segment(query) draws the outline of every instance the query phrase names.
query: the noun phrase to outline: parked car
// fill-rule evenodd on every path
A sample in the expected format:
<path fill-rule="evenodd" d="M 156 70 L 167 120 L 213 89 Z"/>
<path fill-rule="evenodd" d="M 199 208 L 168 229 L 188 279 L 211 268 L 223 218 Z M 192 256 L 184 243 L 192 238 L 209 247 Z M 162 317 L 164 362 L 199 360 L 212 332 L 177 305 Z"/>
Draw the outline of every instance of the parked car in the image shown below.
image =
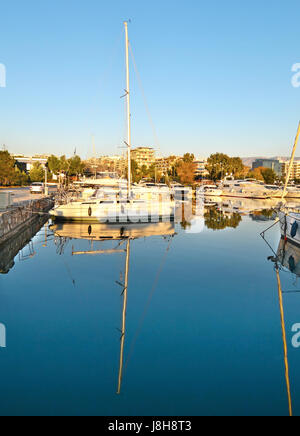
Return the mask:
<path fill-rule="evenodd" d="M 36 182 L 34 183 L 32 183 L 31 187 L 30 185 L 30 190 L 31 194 L 43 194 L 44 192 L 44 183 Z"/>

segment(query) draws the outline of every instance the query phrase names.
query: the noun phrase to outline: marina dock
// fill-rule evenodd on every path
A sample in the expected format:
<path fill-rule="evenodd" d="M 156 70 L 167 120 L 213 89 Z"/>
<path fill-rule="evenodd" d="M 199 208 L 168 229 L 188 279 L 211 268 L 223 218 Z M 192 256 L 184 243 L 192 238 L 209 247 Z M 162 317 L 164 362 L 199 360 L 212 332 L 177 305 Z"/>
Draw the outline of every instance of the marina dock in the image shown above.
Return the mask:
<path fill-rule="evenodd" d="M 18 234 L 19 232 L 23 231 L 25 227 L 31 224 L 38 216 L 42 216 L 45 214 L 53 207 L 54 201 L 52 196 L 47 196 L 36 199 L 32 199 L 18 202 L 13 204 L 5 210 L 0 210 L 0 245 L 7 241 L 11 238 Z"/>

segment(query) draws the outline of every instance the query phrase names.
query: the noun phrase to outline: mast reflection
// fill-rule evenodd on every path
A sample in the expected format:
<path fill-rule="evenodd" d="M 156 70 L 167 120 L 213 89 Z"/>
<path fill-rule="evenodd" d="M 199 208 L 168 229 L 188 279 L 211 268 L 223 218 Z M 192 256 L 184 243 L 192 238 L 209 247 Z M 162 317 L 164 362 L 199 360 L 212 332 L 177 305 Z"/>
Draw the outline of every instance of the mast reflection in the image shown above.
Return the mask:
<path fill-rule="evenodd" d="M 124 283 L 116 282 L 122 289 L 123 303 L 121 325 L 120 353 L 118 379 L 117 394 L 120 395 L 122 386 L 124 363 L 124 354 L 126 334 L 126 318 L 128 298 L 129 275 L 130 269 L 130 253 L 132 241 L 136 239 L 158 236 L 168 239 L 175 236 L 175 225 L 171 222 L 165 223 L 125 224 L 97 224 L 89 225 L 85 223 L 61 223 L 50 226 L 59 241 L 57 242 L 60 247 L 60 253 L 64 252 L 62 246 L 64 246 L 69 240 L 78 239 L 90 240 L 92 244 L 92 249 L 88 251 L 75 251 L 72 247 L 72 255 L 89 255 L 122 254 L 126 253 Z M 94 242 L 104 242 L 106 241 L 118 241 L 119 243 L 116 248 L 110 249 L 94 250 Z M 121 248 L 124 243 L 126 243 L 126 249 Z"/>

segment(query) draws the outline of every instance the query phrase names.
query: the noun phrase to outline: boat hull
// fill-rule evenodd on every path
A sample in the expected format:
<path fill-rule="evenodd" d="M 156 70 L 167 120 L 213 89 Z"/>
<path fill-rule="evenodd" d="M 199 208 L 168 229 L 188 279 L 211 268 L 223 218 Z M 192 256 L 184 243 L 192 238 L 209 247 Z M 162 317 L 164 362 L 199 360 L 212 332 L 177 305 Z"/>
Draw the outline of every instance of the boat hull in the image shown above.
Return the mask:
<path fill-rule="evenodd" d="M 175 206 L 174 202 L 164 203 L 135 202 L 131 203 L 127 202 L 119 204 L 119 203 L 112 201 L 98 202 L 86 202 L 84 203 L 76 202 L 54 208 L 49 213 L 51 217 L 54 221 L 63 221 L 97 223 L 150 223 L 174 221 L 175 213 Z"/>

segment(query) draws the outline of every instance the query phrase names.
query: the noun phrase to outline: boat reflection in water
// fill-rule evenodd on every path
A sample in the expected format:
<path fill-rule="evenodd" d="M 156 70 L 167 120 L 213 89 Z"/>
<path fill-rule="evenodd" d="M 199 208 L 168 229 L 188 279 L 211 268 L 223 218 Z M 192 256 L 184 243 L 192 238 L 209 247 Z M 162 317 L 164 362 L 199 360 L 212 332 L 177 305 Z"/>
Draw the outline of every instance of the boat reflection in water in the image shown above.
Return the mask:
<path fill-rule="evenodd" d="M 161 223 L 133 224 L 95 224 L 91 225 L 82 223 L 61 223 L 53 225 L 50 228 L 63 245 L 69 240 L 79 239 L 88 240 L 93 242 L 118 241 L 116 248 L 108 249 L 94 250 L 94 243 L 91 251 L 76 251 L 72 248 L 72 255 L 94 255 L 117 254 L 125 254 L 125 271 L 123 284 L 121 281 L 116 282 L 122 289 L 123 302 L 121 328 L 120 358 L 118 380 L 117 394 L 121 393 L 122 380 L 123 376 L 125 339 L 126 335 L 126 317 L 128 297 L 128 287 L 130 267 L 130 252 L 132 243 L 135 239 L 158 236 L 161 236 L 169 242 L 167 252 L 169 251 L 172 239 L 175 235 L 175 224 L 171 222 Z"/>
<path fill-rule="evenodd" d="M 300 246 L 282 237 L 277 250 L 277 255 L 274 251 L 274 256 L 271 256 L 267 259 L 274 263 L 277 283 L 278 297 L 280 312 L 282 334 L 283 348 L 285 372 L 285 377 L 288 401 L 289 415 L 293 417 L 293 411 L 290 378 L 289 372 L 288 351 L 286 330 L 284 306 L 283 293 L 280 276 L 280 269 L 286 271 L 286 269 L 293 274 L 295 274 L 297 278 L 300 276 Z M 262 233 L 263 239 L 265 232 Z"/>
<path fill-rule="evenodd" d="M 281 238 L 278 248 L 277 254 L 280 264 L 298 277 L 300 277 L 300 245 L 297 244 L 283 238 Z"/>
<path fill-rule="evenodd" d="M 174 222 L 160 223 L 130 224 L 103 224 L 73 223 L 58 223 L 49 227 L 57 237 L 73 239 L 82 239 L 94 241 L 119 240 L 126 239 L 135 239 L 154 236 L 173 236 L 175 232 Z"/>

